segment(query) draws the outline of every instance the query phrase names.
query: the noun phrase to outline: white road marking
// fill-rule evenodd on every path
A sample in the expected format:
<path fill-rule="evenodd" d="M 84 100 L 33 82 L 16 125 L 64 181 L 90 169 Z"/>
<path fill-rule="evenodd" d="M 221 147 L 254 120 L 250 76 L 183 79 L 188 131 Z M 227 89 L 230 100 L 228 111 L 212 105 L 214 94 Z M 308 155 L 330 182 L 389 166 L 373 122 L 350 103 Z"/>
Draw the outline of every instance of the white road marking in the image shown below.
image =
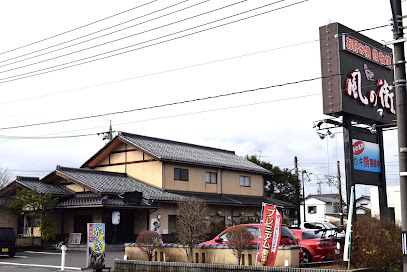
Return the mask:
<path fill-rule="evenodd" d="M 7 265 L 24 266 L 37 267 L 52 268 L 59 269 L 62 267 L 60 266 L 42 265 L 34 264 L 24 264 L 16 263 L 4 262 L 0 262 L 0 265 Z M 81 270 L 83 269 L 76 267 L 65 267 L 65 269 L 76 270 L 82 271 Z"/>

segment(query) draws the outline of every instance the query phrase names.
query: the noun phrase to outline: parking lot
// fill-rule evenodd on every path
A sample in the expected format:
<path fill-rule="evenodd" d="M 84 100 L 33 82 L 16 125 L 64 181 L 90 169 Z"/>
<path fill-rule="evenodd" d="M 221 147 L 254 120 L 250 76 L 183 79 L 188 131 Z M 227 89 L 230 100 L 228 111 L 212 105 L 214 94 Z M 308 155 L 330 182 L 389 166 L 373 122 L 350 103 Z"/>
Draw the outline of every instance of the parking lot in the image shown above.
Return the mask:
<path fill-rule="evenodd" d="M 53 271 L 60 270 L 61 264 L 61 252 L 55 251 L 42 251 L 40 252 L 28 251 L 17 253 L 15 257 L 11 258 L 6 255 L 0 255 L 0 272 L 19 272 L 36 271 Z M 66 256 L 65 270 L 74 270 L 81 271 L 81 269 L 86 268 L 86 251 L 82 250 L 68 250 Z M 112 271 L 114 271 L 114 259 L 123 259 L 124 254 L 124 250 L 106 251 L 106 266 L 112 267 Z"/>

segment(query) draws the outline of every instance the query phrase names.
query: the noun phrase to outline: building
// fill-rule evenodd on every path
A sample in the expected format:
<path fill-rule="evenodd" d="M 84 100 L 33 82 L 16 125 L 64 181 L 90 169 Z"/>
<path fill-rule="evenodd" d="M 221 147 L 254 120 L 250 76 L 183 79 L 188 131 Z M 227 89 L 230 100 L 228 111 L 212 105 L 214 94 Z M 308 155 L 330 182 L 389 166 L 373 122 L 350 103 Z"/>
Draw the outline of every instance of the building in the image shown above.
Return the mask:
<path fill-rule="evenodd" d="M 147 229 L 159 231 L 165 241 L 173 241 L 176 230 L 177 202 L 189 197 L 199 198 L 209 206 L 210 214 L 207 219 L 209 224 L 222 224 L 229 226 L 238 223 L 259 221 L 262 201 L 278 206 L 282 210 L 292 208 L 292 204 L 263 196 L 264 175 L 271 175 L 269 171 L 237 155 L 232 151 L 144 136 L 121 132 L 79 168 L 57 166 L 55 170 L 41 179 L 20 177 L 8 186 L 0 191 L 0 197 L 5 197 L 13 194 L 19 189 L 25 188 L 31 190 L 35 189 L 40 193 L 50 193 L 58 197 L 59 201 L 52 214 L 55 232 L 60 240 L 65 240 L 69 233 L 79 233 L 83 242 L 86 237 L 86 223 L 105 223 L 107 232 L 113 235 L 106 235 L 106 243 L 127 242 L 135 241 L 136 236 L 142 231 Z M 23 225 L 17 230 L 20 234 L 22 227 L 38 228 L 34 221 L 26 218 Z M 112 218 L 120 214 L 120 220 Z"/>
<path fill-rule="evenodd" d="M 358 217 L 361 216 L 368 214 L 370 214 L 371 210 L 370 205 L 370 197 L 368 196 L 362 195 L 362 196 L 355 200 L 356 208 L 356 214 Z"/>
<path fill-rule="evenodd" d="M 305 219 L 304 216 L 304 205 L 301 205 L 300 209 L 301 215 L 301 220 L 302 222 L 306 221 L 311 222 L 322 221 L 326 222 L 335 221 L 340 221 L 339 202 L 339 194 L 320 194 L 318 195 L 308 195 L 305 199 Z M 346 203 L 342 202 L 342 207 L 344 207 Z"/>

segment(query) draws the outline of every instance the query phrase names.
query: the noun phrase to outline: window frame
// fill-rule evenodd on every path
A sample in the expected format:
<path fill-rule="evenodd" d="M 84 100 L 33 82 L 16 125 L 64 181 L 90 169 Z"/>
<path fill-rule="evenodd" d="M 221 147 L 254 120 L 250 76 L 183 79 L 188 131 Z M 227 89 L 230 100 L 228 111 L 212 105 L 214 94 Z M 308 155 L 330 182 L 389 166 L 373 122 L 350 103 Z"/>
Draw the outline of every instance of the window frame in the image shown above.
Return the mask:
<path fill-rule="evenodd" d="M 187 181 L 189 181 L 189 169 L 183 168 L 174 168 L 174 180 Z"/>
<path fill-rule="evenodd" d="M 316 214 L 317 212 L 317 206 L 315 205 L 311 205 L 313 206 L 308 206 L 308 210 L 307 208 L 309 214 Z"/>
<path fill-rule="evenodd" d="M 240 187 L 251 187 L 251 177 L 249 176 L 240 176 Z M 242 177 L 243 179 L 243 184 L 242 181 Z"/>
<path fill-rule="evenodd" d="M 205 174 L 205 183 L 208 184 L 217 184 L 217 173 L 215 172 L 206 171 Z M 208 180 L 208 173 L 209 175 L 209 183 Z M 214 181 L 213 179 L 214 176 Z"/>

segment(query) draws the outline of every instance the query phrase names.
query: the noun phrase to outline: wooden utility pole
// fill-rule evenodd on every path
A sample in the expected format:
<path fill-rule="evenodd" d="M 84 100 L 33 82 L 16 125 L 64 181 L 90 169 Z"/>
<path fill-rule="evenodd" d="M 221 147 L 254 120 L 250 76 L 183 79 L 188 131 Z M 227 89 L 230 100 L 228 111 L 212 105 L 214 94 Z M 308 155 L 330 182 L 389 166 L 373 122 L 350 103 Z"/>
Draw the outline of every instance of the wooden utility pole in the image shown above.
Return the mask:
<path fill-rule="evenodd" d="M 340 167 L 340 163 L 341 162 L 337 161 L 337 173 L 338 185 L 339 203 L 340 222 L 341 225 L 339 226 L 343 227 L 344 225 L 343 210 L 342 201 L 343 203 L 342 196 L 341 180 Z"/>
<path fill-rule="evenodd" d="M 295 175 L 298 180 L 299 178 L 298 161 L 297 156 L 296 155 L 294 158 L 294 165 Z M 298 226 L 300 226 L 301 222 L 300 208 L 300 204 L 298 202 L 298 206 L 296 207 L 297 215 Z M 305 217 L 305 214 L 304 215 Z"/>

